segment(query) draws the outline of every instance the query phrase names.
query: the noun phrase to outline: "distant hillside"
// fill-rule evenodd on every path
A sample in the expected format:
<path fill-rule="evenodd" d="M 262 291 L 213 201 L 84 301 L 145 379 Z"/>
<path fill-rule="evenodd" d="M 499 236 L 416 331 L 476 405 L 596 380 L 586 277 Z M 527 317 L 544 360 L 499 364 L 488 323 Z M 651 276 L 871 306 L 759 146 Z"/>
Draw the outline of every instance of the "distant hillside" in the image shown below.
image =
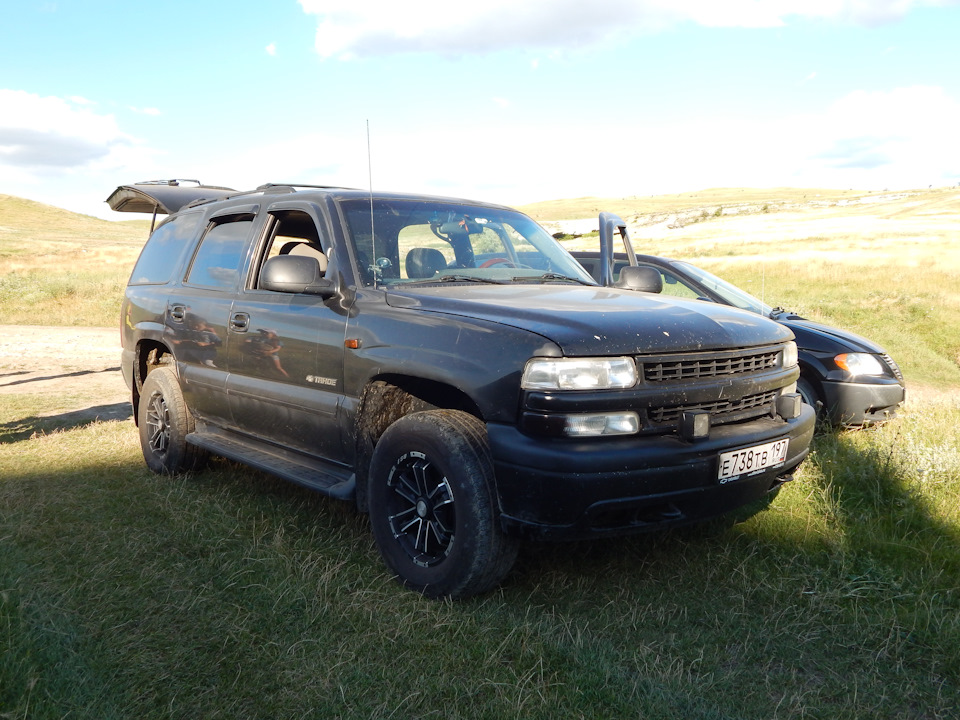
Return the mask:
<path fill-rule="evenodd" d="M 613 198 L 587 197 L 544 201 L 521 206 L 521 210 L 540 221 L 585 219 L 597 216 L 600 211 L 614 212 L 629 222 L 640 216 L 673 215 L 687 216 L 719 213 L 725 215 L 827 207 L 887 202 L 895 200 L 945 199 L 959 204 L 954 210 L 960 210 L 960 195 L 955 188 L 871 192 L 851 190 L 784 188 L 757 189 L 749 188 L 716 188 L 670 195 L 644 196 Z"/>
<path fill-rule="evenodd" d="M 86 246 L 103 244 L 114 245 L 143 245 L 149 232 L 150 220 L 146 219 L 118 222 L 113 222 L 69 211 L 41 203 L 13 196 L 0 194 L 0 242 L 5 250 L 10 243 L 16 246 L 22 243 L 47 242 L 81 243 Z"/>

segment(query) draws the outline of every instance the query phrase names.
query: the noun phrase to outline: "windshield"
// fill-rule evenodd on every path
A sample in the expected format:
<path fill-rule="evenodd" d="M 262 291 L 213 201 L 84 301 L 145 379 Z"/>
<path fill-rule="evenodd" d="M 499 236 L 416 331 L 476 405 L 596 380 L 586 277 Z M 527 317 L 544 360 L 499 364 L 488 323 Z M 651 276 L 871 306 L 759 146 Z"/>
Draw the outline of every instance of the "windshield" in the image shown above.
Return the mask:
<path fill-rule="evenodd" d="M 682 269 L 690 276 L 702 285 L 714 292 L 730 305 L 762 315 L 768 316 L 773 312 L 772 308 L 750 294 L 702 269 L 685 262 L 676 261 L 672 264 Z"/>
<path fill-rule="evenodd" d="M 595 284 L 592 279 L 555 239 L 529 217 L 515 211 L 462 204 L 429 201 L 373 199 L 344 201 L 342 205 L 364 284 L 378 286 L 419 283 L 486 282 L 499 284 L 517 282 L 557 282 L 569 278 L 575 282 Z"/>

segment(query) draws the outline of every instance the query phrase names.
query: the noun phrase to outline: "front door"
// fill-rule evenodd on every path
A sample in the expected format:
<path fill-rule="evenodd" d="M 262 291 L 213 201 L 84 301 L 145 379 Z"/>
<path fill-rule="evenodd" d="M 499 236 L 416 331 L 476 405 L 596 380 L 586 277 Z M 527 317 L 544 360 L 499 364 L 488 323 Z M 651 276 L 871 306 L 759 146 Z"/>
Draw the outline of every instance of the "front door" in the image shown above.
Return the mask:
<path fill-rule="evenodd" d="M 260 289 L 257 282 L 259 268 L 266 259 L 276 254 L 289 252 L 316 256 L 325 269 L 325 253 L 328 249 L 323 219 L 315 207 L 296 208 L 285 202 L 282 209 L 272 208 L 268 211 L 264 234 L 244 290 L 239 293 L 233 305 L 228 325 L 230 374 L 228 380 L 228 390 L 235 426 L 241 431 L 257 438 L 328 460 L 340 461 L 344 459 L 338 420 L 343 389 L 343 347 L 346 318 L 329 307 L 317 296 L 273 292 Z"/>

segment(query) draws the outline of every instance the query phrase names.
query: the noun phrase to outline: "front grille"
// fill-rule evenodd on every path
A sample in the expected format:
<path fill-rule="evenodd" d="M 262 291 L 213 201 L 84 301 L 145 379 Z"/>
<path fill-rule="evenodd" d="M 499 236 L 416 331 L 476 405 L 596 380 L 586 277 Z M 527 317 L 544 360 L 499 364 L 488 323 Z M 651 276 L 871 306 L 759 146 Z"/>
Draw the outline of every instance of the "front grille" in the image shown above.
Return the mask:
<path fill-rule="evenodd" d="M 648 419 L 653 426 L 675 425 L 679 421 L 681 413 L 687 411 L 703 411 L 711 413 L 711 422 L 716 425 L 739 420 L 749 417 L 756 417 L 771 412 L 779 392 L 775 390 L 746 396 L 738 399 L 723 399 L 702 403 L 655 407 L 648 408 Z"/>
<path fill-rule="evenodd" d="M 705 355 L 689 355 L 661 357 L 651 359 L 639 358 L 644 380 L 650 383 L 659 383 L 733 376 L 763 371 L 778 367 L 779 348 L 770 348 L 761 352 L 751 351 Z"/>

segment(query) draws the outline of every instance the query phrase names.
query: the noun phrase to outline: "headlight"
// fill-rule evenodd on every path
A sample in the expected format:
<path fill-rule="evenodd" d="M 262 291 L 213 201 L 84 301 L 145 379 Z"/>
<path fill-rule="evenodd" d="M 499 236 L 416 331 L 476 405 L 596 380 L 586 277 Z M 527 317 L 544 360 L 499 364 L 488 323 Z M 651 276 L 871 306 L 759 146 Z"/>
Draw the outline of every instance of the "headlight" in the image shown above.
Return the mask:
<path fill-rule="evenodd" d="M 635 361 L 628 357 L 616 358 L 588 358 L 532 359 L 527 362 L 520 386 L 526 390 L 598 390 L 630 388 L 637 384 L 637 371 Z"/>
<path fill-rule="evenodd" d="M 881 376 L 886 373 L 882 364 L 875 356 L 865 353 L 844 353 L 836 356 L 834 359 L 837 365 L 851 374 L 855 376 L 866 375 L 872 375 Z"/>
<path fill-rule="evenodd" d="M 781 354 L 781 366 L 785 368 L 795 367 L 798 363 L 798 351 L 796 343 L 792 341 L 786 343 Z"/>

